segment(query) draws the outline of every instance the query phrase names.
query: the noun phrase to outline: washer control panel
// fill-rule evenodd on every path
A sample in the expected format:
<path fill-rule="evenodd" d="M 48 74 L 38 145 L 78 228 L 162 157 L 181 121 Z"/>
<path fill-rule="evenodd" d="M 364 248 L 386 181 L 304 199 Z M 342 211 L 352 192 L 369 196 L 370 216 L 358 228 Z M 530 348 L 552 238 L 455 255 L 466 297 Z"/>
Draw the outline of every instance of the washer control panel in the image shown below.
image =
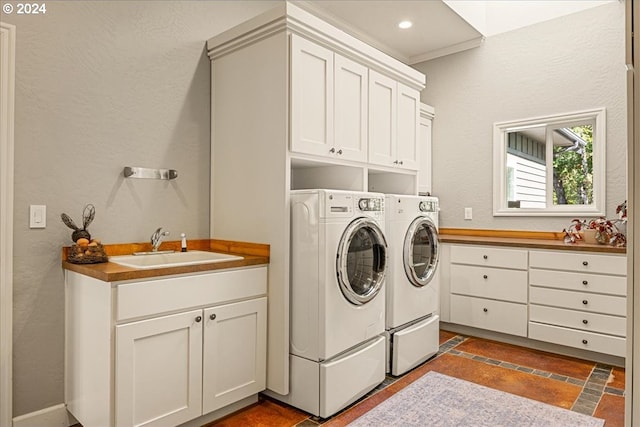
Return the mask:
<path fill-rule="evenodd" d="M 382 198 L 360 198 L 358 202 L 358 207 L 361 211 L 366 212 L 379 212 L 384 210 L 384 204 Z"/>
<path fill-rule="evenodd" d="M 436 201 L 421 201 L 419 204 L 419 210 L 422 212 L 437 212 L 438 209 Z"/>

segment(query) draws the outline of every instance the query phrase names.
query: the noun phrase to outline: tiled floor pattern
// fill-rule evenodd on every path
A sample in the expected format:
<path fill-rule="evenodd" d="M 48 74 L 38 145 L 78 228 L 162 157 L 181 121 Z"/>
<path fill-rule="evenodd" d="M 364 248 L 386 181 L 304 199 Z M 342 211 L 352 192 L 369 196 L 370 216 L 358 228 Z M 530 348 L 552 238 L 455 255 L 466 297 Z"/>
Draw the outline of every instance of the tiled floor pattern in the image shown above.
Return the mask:
<path fill-rule="evenodd" d="M 320 425 L 327 427 L 343 426 L 349 423 L 430 371 L 434 371 L 521 396 L 604 419 L 606 427 L 624 426 L 624 369 L 492 341 L 459 335 L 445 331 L 440 331 L 440 349 L 438 354 L 420 366 L 400 377 L 387 376 L 384 382 L 366 396 L 340 413 L 328 419 L 320 419 L 269 398 L 263 398 L 255 405 L 211 424 L 206 427 L 234 427 L 238 426 L 267 427 L 312 427 Z"/>

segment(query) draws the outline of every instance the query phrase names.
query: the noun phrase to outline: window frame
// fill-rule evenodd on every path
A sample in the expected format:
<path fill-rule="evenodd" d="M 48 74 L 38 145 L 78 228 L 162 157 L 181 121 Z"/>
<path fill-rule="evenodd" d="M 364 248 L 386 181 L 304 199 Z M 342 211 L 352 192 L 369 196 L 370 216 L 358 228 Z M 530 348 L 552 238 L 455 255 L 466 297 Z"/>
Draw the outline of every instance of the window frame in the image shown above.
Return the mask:
<path fill-rule="evenodd" d="M 519 120 L 498 122 L 493 124 L 493 216 L 605 216 L 606 190 L 606 176 L 605 172 L 606 158 L 606 108 L 601 108 L 587 110 Z M 594 121 L 592 161 L 593 169 L 593 203 L 589 205 L 553 205 L 542 208 L 508 208 L 507 203 L 507 134 L 514 131 L 536 127 L 546 127 L 546 133 L 552 127 L 580 121 L 585 122 Z M 547 194 L 553 194 L 553 182 L 548 179 L 545 185 Z M 549 169 L 551 154 L 546 156 L 547 176 L 552 173 Z"/>

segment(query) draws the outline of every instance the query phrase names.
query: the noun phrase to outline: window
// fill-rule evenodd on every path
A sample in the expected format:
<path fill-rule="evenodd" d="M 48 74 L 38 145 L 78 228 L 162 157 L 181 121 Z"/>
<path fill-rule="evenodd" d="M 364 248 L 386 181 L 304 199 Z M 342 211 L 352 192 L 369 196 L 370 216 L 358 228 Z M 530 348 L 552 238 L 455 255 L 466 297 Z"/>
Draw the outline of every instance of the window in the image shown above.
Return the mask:
<path fill-rule="evenodd" d="M 605 109 L 598 109 L 561 115 L 498 123 L 494 123 L 494 216 L 546 216 L 604 215 L 605 207 Z"/>

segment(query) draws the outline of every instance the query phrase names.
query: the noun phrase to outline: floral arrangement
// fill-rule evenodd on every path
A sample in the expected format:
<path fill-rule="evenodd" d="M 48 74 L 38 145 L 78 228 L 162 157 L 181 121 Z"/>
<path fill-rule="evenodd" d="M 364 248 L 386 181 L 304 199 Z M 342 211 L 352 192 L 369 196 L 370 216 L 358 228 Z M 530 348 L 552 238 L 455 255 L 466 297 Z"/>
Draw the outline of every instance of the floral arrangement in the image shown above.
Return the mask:
<path fill-rule="evenodd" d="M 627 203 L 626 200 L 616 207 L 617 220 L 610 220 L 604 217 L 593 218 L 589 220 L 573 219 L 568 229 L 562 230 L 565 234 L 564 239 L 565 243 L 574 243 L 578 241 L 585 241 L 585 235 L 593 232 L 595 241 L 600 244 L 608 244 L 614 246 L 622 247 L 626 246 L 626 237 L 624 232 L 622 232 L 616 224 L 622 224 L 626 225 L 627 217 Z"/>

